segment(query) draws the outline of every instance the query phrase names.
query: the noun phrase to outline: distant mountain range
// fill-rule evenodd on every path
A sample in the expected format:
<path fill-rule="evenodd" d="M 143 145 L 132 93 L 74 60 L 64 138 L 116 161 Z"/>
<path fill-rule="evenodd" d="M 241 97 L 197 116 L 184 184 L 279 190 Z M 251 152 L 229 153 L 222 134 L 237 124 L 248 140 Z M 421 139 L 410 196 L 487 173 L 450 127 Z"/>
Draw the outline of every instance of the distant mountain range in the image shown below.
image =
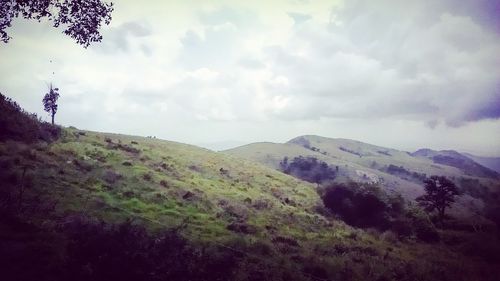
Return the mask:
<path fill-rule="evenodd" d="M 338 169 L 337 179 L 341 181 L 356 181 L 377 183 L 389 190 L 400 192 L 407 198 L 412 199 L 423 193 L 422 182 L 426 176 L 435 175 L 442 175 L 457 179 L 464 178 L 478 181 L 487 185 L 491 185 L 500 181 L 500 174 L 494 168 L 500 163 L 498 159 L 473 156 L 464 154 L 451 150 L 436 151 L 429 149 L 421 149 L 412 153 L 365 143 L 348 139 L 332 138 L 310 135 L 297 137 L 285 143 L 254 143 L 224 151 L 225 153 L 234 155 L 259 162 L 275 169 L 279 169 L 279 163 L 286 157 L 292 159 L 299 156 L 314 157 Z"/>
<path fill-rule="evenodd" d="M 500 157 L 486 157 L 478 156 L 467 153 L 462 153 L 462 154 L 485 167 L 486 167 L 499 173 L 500 173 Z"/>
<path fill-rule="evenodd" d="M 473 158 L 457 152 L 453 150 L 446 150 L 436 151 L 429 149 L 421 149 L 411 154 L 416 157 L 424 157 L 429 159 L 436 163 L 449 166 L 458 168 L 467 175 L 483 177 L 492 178 L 499 178 L 499 173 L 491 169 L 482 165 L 473 159 Z"/>

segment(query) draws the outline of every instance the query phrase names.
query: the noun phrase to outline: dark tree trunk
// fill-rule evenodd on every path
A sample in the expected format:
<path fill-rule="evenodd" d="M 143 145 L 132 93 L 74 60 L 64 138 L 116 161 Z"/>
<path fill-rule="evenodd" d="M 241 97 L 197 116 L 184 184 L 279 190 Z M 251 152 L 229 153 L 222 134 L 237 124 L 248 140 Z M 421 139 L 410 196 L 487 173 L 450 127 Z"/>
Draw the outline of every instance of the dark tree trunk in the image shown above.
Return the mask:
<path fill-rule="evenodd" d="M 52 125 L 54 125 L 54 115 L 56 114 L 52 114 L 51 118 L 52 116 Z"/>
<path fill-rule="evenodd" d="M 445 216 L 445 209 L 446 208 L 442 207 L 438 209 L 438 213 L 439 219 L 440 224 L 443 226 L 443 224 Z"/>

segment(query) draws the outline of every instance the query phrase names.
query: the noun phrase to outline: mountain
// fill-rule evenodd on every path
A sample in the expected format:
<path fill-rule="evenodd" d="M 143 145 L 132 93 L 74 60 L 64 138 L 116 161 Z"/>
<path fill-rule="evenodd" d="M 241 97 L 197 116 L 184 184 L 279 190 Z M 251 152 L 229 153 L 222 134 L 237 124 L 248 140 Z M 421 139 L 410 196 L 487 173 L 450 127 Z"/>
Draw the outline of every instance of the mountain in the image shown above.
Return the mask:
<path fill-rule="evenodd" d="M 465 156 L 471 159 L 477 163 L 481 164 L 481 165 L 499 173 L 500 173 L 500 157 L 488 157 L 478 156 L 467 153 L 461 153 Z"/>
<path fill-rule="evenodd" d="M 38 123 L 37 118 L 13 107 L 9 114 L 0 115 L 8 129 L 0 141 L 0 262 L 3 266 L 2 277 L 6 280 L 282 280 L 471 280 L 491 276 L 492 281 L 499 273 L 496 264 L 500 247 L 492 228 L 487 228 L 478 236 L 465 221 L 455 223 L 457 229 L 438 231 L 425 213 L 413 209 L 399 216 L 397 223 L 379 230 L 358 228 L 348 225 L 326 208 L 316 186 L 275 170 L 283 156 L 310 155 L 339 166 L 339 178 L 379 182 L 414 196 L 413 188 L 422 190 L 413 178 L 408 179 L 387 167 L 388 163 L 404 164 L 412 171 L 426 172 L 437 169 L 449 174 L 460 174 L 457 168 L 433 163 L 437 168 L 427 168 L 432 161 L 424 157 L 414 157 L 407 153 L 347 140 L 305 136 L 283 144 L 260 143 L 248 145 L 222 154 L 191 145 L 152 138 L 95 132 Z M 482 225 L 482 215 L 472 226 L 492 226 L 491 222 Z M 11 102 L 0 98 L 0 105 L 10 108 Z M 443 243 L 435 242 L 442 236 Z"/>
<path fill-rule="evenodd" d="M 236 141 L 220 141 L 218 142 L 207 142 L 193 143 L 194 145 L 205 148 L 215 151 L 220 151 L 225 150 L 236 147 L 241 146 L 247 143 L 248 142 Z"/>
<path fill-rule="evenodd" d="M 464 174 L 474 176 L 497 179 L 500 178 L 500 174 L 499 173 L 484 166 L 479 163 L 471 158 L 463 154 L 461 154 L 453 150 L 446 150 L 436 151 L 429 149 L 420 149 L 413 153 L 412 152 L 412 156 L 419 157 L 424 157 L 432 160 L 435 163 L 455 167 L 461 170 Z"/>
<path fill-rule="evenodd" d="M 3 192 L 15 187 L 23 177 L 30 179 L 21 206 L 21 218 L 26 218 L 39 227 L 40 239 L 49 239 L 44 245 L 50 249 L 62 241 L 42 231 L 48 227 L 67 224 L 81 214 L 112 223 L 133 219 L 153 231 L 184 225 L 183 236 L 193 243 L 232 245 L 234 239 L 242 239 L 251 255 L 238 257 L 239 265 L 234 269 L 241 276 L 254 271 L 242 265 L 247 263 L 267 265 L 259 269 L 270 274 L 275 271 L 296 272 L 296 277 L 288 280 L 316 280 L 310 274 L 340 274 L 345 266 L 333 267 L 333 273 L 320 273 L 336 264 L 342 264 L 353 259 L 358 260 L 350 269 L 359 279 L 367 276 L 358 265 L 377 263 L 378 267 L 395 268 L 398 260 L 416 264 L 432 262 L 409 253 L 412 245 L 398 244 L 396 252 L 387 254 L 386 249 L 395 247 L 390 240 L 376 238 L 370 234 L 348 226 L 340 221 L 326 217 L 317 211 L 322 204 L 314 186 L 255 162 L 189 145 L 156 139 L 85 131 L 69 128 L 63 130 L 59 140 L 49 144 L 39 143 L 29 145 L 16 142 L 0 142 L 1 177 L 7 185 Z M 295 143 L 303 140 L 295 140 L 286 144 L 259 143 L 242 147 L 241 151 L 261 150 L 265 149 L 274 153 L 256 154 L 270 166 L 275 164 L 273 159 L 279 155 L 313 155 L 325 160 L 332 158 L 340 164 L 365 171 L 379 172 L 375 169 L 371 170 L 358 163 L 349 163 L 350 159 L 359 159 L 378 152 L 381 148 L 344 140 L 334 142 L 361 155 L 342 150 L 334 155 L 328 140 L 321 138 L 309 138 L 311 144 L 321 151 L 313 151 Z M 5 228 L 9 221 L 0 221 L 4 246 L 26 234 L 24 228 Z M 442 261 L 454 260 L 445 254 L 441 245 L 424 251 L 426 255 Z M 381 157 L 411 157 L 406 153 L 384 149 Z M 24 264 L 23 260 L 12 258 L 13 270 Z M 288 260 L 286 265 L 273 268 L 284 259 Z M 310 263 L 317 267 L 316 272 L 307 269 Z M 251 250 L 255 247 L 263 247 L 268 250 Z M 383 255 L 392 257 L 384 262 Z M 387 180 L 393 179 L 391 175 L 386 175 Z"/>
<path fill-rule="evenodd" d="M 297 137 L 283 144 L 275 143 L 254 143 L 223 151 L 225 153 L 261 163 L 271 168 L 280 170 L 280 163 L 285 157 L 290 160 L 296 157 L 313 157 L 336 168 L 337 174 L 336 182 L 346 182 L 350 181 L 376 183 L 388 191 L 402 194 L 406 198 L 412 200 L 424 193 L 423 186 L 423 180 L 427 177 L 433 175 L 442 175 L 454 179 L 460 187 L 469 189 L 473 196 L 465 192 L 454 206 L 452 212 L 458 216 L 472 217 L 477 206 L 483 206 L 488 193 L 480 195 L 471 190 L 488 190 L 498 194 L 500 190 L 500 182 L 497 173 L 458 153 L 449 151 L 438 152 L 427 149 L 423 149 L 413 153 L 398 150 L 369 144 L 354 140 L 307 135 Z"/>

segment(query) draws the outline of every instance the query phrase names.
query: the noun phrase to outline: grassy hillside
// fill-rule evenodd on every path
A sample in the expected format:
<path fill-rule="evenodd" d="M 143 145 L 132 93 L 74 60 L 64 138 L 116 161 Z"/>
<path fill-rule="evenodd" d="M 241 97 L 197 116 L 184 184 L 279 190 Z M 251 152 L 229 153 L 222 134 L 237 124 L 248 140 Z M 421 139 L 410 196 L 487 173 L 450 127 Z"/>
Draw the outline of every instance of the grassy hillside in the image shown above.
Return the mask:
<path fill-rule="evenodd" d="M 298 221 L 311 219 L 314 214 L 314 207 L 320 203 L 317 195 L 310 185 L 293 178 L 251 162 L 237 160 L 230 156 L 222 155 L 203 149 L 183 144 L 146 138 L 88 132 L 66 129 L 61 141 L 48 145 L 29 146 L 13 142 L 2 143 L 0 147 L 2 154 L 2 162 L 14 172 L 28 166 L 26 176 L 33 177 L 34 189 L 56 201 L 64 212 L 72 212 L 83 211 L 93 213 L 105 219 L 115 219 L 120 216 L 129 216 L 114 207 L 174 226 L 187 219 L 193 227 L 189 230 L 199 239 L 223 239 L 229 232 L 225 225 L 242 217 L 249 218 L 248 224 L 254 226 L 256 232 L 262 233 L 268 224 L 277 225 L 272 221 L 294 212 Z M 283 204 L 284 196 L 295 204 Z M 254 208 L 258 204 L 269 205 L 269 208 Z"/>
<path fill-rule="evenodd" d="M 412 156 L 426 158 L 432 160 L 434 163 L 441 164 L 457 168 L 465 174 L 468 175 L 486 178 L 500 179 L 500 175 L 496 172 L 474 161 L 473 159 L 452 150 L 448 150 L 436 151 L 428 149 L 421 149 L 411 154 Z"/>
<path fill-rule="evenodd" d="M 428 243 L 422 236 L 410 234 L 400 235 L 389 230 L 361 229 L 348 226 L 324 207 L 315 186 L 277 171 L 273 167 L 277 156 L 310 154 L 328 160 L 330 156 L 322 150 L 316 151 L 292 144 L 282 145 L 258 144 L 276 153 L 263 158 L 270 167 L 227 154 L 214 152 L 194 146 L 150 138 L 93 132 L 42 124 L 11 101 L 3 99 L 3 106 L 12 109 L 6 120 L 23 120 L 27 122 L 3 122 L 8 127 L 0 140 L 0 263 L 3 267 L 1 275 L 6 280 L 278 280 L 494 280 L 498 276 L 499 248 L 495 230 L 489 229 L 476 233 L 466 230 L 441 230 L 441 242 Z M 423 231 L 436 231 L 427 217 L 413 211 L 397 223 L 401 233 L 412 228 L 412 222 L 423 223 Z M 363 165 L 342 160 L 346 168 L 365 169 Z"/>
<path fill-rule="evenodd" d="M 486 157 L 478 156 L 467 153 L 461 153 L 464 155 L 483 166 L 488 168 L 499 173 L 500 173 L 500 157 Z"/>
<path fill-rule="evenodd" d="M 73 128 L 63 130 L 61 139 L 53 143 L 26 144 L 14 141 L 0 142 L 0 161 L 2 168 L 2 195 L 17 199 L 12 207 L 4 201 L 2 211 L 15 210 L 9 213 L 19 221 L 28 222 L 38 228 L 40 233 L 50 232 L 70 222 L 77 216 L 85 215 L 109 223 L 118 223 L 131 219 L 155 233 L 171 228 L 180 228 L 183 236 L 196 245 L 220 245 L 232 248 L 238 261 L 233 277 L 239 280 L 250 280 L 255 271 L 262 272 L 272 280 L 360 280 L 384 278 L 402 280 L 413 280 L 417 278 L 428 280 L 469 280 L 472 275 L 493 274 L 494 267 L 480 257 L 469 259 L 445 244 L 427 244 L 419 242 L 401 242 L 389 235 L 355 229 L 318 211 L 322 209 L 322 204 L 313 186 L 256 163 L 184 144 L 147 138 L 82 131 Z M 19 237 L 30 237 L 23 229 L 19 229 L 3 219 L 1 230 L 3 251 L 9 253 L 9 243 L 19 243 Z M 46 240 L 47 247 L 56 249 L 54 255 L 64 255 L 58 251 L 58 242 Z M 25 191 L 21 199 L 18 195 L 21 187 Z M 236 254 L 243 249 L 245 254 Z M 24 265 L 22 260 L 14 260 Z"/>
<path fill-rule="evenodd" d="M 487 173 L 488 169 L 472 161 L 464 163 L 468 165 L 455 165 L 451 166 L 444 163 L 438 163 L 431 158 L 393 149 L 386 148 L 348 139 L 335 139 L 316 136 L 302 136 L 293 139 L 284 144 L 268 143 L 255 143 L 224 151 L 227 154 L 237 156 L 258 162 L 275 169 L 279 169 L 279 164 L 286 156 L 290 159 L 300 156 L 309 156 L 314 157 L 338 169 L 337 181 L 375 182 L 391 192 L 401 193 L 405 198 L 412 200 L 423 193 L 423 180 L 426 176 L 435 175 L 442 175 L 454 179 L 458 182 L 463 181 L 473 181 L 477 189 L 485 188 L 494 195 L 500 193 L 500 182 L 494 173 Z M 471 220 L 475 220 L 477 209 L 484 210 L 484 197 L 491 197 L 489 193 L 479 196 L 472 196 L 467 193 L 463 193 L 454 206 L 452 213 L 456 216 Z M 463 160 L 466 156 L 459 155 L 461 157 L 451 158 L 457 162 L 464 164 Z M 466 167 L 474 167 L 474 169 L 466 169 Z M 459 168 L 464 166 L 465 171 Z"/>

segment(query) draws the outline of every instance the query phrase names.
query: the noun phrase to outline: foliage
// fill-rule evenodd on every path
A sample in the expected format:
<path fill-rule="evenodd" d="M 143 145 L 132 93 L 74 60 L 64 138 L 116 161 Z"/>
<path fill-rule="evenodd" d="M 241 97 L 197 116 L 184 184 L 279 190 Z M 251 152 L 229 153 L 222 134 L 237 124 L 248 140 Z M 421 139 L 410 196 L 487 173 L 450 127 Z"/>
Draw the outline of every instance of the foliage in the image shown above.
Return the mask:
<path fill-rule="evenodd" d="M 352 183 L 346 184 L 333 184 L 324 189 L 322 197 L 325 206 L 347 223 L 353 226 L 364 228 L 376 228 L 381 231 L 389 231 L 396 234 L 402 239 L 413 237 L 425 242 L 434 242 L 439 241 L 439 235 L 437 231 L 429 218 L 420 208 L 406 206 L 404 200 L 401 196 L 389 195 L 384 192 L 378 187 L 374 185 Z"/>
<path fill-rule="evenodd" d="M 473 197 L 477 198 L 490 203 L 495 203 L 499 202 L 498 198 L 496 193 L 490 192 L 487 186 L 481 183 L 478 179 L 472 178 L 461 177 L 458 181 L 457 187 L 460 193 L 468 194 Z"/>
<path fill-rule="evenodd" d="M 405 214 L 405 216 L 408 220 L 408 222 L 411 226 L 412 234 L 416 236 L 419 240 L 432 243 L 434 242 L 438 242 L 440 239 L 439 233 L 437 232 L 436 228 L 430 219 L 428 215 L 423 212 L 420 208 L 413 207 L 408 209 Z"/>
<path fill-rule="evenodd" d="M 17 0 L 2 1 L 0 8 L 0 40 L 6 43 L 12 38 L 7 34 L 6 29 L 11 26 L 13 18 L 22 17 L 26 19 L 33 19 L 40 21 L 45 18 L 53 23 L 53 27 L 65 26 L 63 33 L 71 37 L 79 44 L 86 48 L 93 42 L 100 42 L 102 39 L 99 29 L 104 21 L 107 26 L 111 20 L 111 14 L 114 10 L 113 3 L 109 3 L 99 0 L 39 0 L 33 1 Z"/>
<path fill-rule="evenodd" d="M 290 163 L 287 156 L 280 163 L 280 167 L 283 172 L 306 181 L 319 184 L 335 179 L 336 175 L 335 170 L 328 166 L 328 164 L 313 157 L 295 157 Z"/>
<path fill-rule="evenodd" d="M 388 173 L 392 175 L 396 175 L 402 177 L 404 177 L 404 179 L 413 178 L 418 181 L 421 182 L 425 180 L 427 178 L 425 173 L 422 173 L 412 172 L 408 170 L 402 166 L 398 166 L 391 164 L 386 167 L 385 171 Z"/>
<path fill-rule="evenodd" d="M 52 141 L 56 139 L 60 136 L 60 128 L 41 121 L 36 114 L 29 113 L 22 109 L 16 102 L 0 93 L 0 141 L 10 140 L 21 141 L 28 143 L 35 142 L 39 140 L 48 141 Z"/>
<path fill-rule="evenodd" d="M 438 220 L 443 221 L 445 216 L 445 209 L 451 205 L 455 201 L 454 197 L 459 194 L 458 190 L 455 185 L 452 181 L 443 176 L 436 176 L 434 175 L 424 181 L 424 186 L 426 194 L 421 196 L 416 199 L 419 204 L 424 207 L 426 211 L 431 212 L 437 209 L 438 215 Z"/>
<path fill-rule="evenodd" d="M 49 91 L 50 92 L 46 93 L 42 101 L 44 106 L 44 110 L 49 113 L 51 114 L 52 121 L 52 125 L 54 125 L 54 117 L 57 112 L 58 106 L 57 101 L 60 95 L 58 91 L 60 90 L 57 88 L 53 88 L 52 84 L 50 84 Z"/>
<path fill-rule="evenodd" d="M 102 221 L 90 220 L 84 217 L 75 217 L 70 222 L 59 226 L 58 236 L 29 225 L 23 226 L 30 232 L 43 234 L 48 241 L 37 248 L 20 248 L 14 255 L 4 256 L 12 251 L 3 247 L 1 260 L 5 267 L 1 276 L 7 280 L 116 280 L 143 280 L 147 281 L 168 280 L 232 280 L 233 270 L 237 264 L 238 260 L 234 255 L 226 250 L 218 249 L 218 255 L 210 254 L 211 249 L 203 248 L 197 249 L 192 245 L 175 230 L 168 230 L 156 235 L 149 234 L 146 229 L 129 221 L 121 224 L 109 224 Z M 57 239 L 60 244 L 60 253 L 54 252 L 55 246 L 47 243 Z M 50 264 L 43 264 L 51 261 L 58 266 L 50 271 Z M 26 262 L 20 257 L 29 258 Z M 29 260 L 33 262 L 28 265 Z"/>
<path fill-rule="evenodd" d="M 379 230 L 356 229 L 332 217 L 330 212 L 315 212 L 321 201 L 313 186 L 257 164 L 190 146 L 161 140 L 86 131 L 82 136 L 77 129 L 67 128 L 59 141 L 49 144 L 41 143 L 31 144 L 9 141 L 0 143 L 0 191 L 8 190 L 6 198 L 11 198 L 11 215 L 0 214 L 0 261 L 4 280 L 237 280 L 332 280 L 489 280 L 498 277 L 496 264 L 488 264 L 491 255 L 468 251 L 467 245 L 452 246 L 442 243 L 426 245 L 421 242 L 434 228 L 426 213 L 416 207 L 414 217 L 405 206 L 401 197 L 386 194 L 371 184 L 345 184 L 357 193 L 373 195 L 385 205 Z M 139 142 L 133 146 L 141 151 L 138 155 L 116 145 Z M 143 174 L 151 173 L 153 181 L 144 181 Z M 21 202 L 20 189 L 24 184 L 26 190 Z M 30 166 L 23 180 L 23 168 L 26 164 Z M 220 172 L 221 167 L 228 171 L 228 176 Z M 127 218 L 134 221 L 122 225 Z M 400 222 L 400 228 L 395 228 L 396 221 Z M 162 186 L 162 181 L 167 183 L 168 189 Z M 182 198 L 189 193 L 189 201 Z M 465 254 L 475 255 L 473 260 Z"/>
<path fill-rule="evenodd" d="M 376 227 L 380 229 L 387 229 L 389 224 L 388 215 L 392 207 L 387 204 L 382 198 L 380 189 L 375 186 L 366 185 L 364 186 L 353 182 L 348 185 L 340 184 L 335 184 L 331 185 L 326 188 L 322 197 L 325 206 L 341 217 L 348 224 L 359 227 Z"/>

